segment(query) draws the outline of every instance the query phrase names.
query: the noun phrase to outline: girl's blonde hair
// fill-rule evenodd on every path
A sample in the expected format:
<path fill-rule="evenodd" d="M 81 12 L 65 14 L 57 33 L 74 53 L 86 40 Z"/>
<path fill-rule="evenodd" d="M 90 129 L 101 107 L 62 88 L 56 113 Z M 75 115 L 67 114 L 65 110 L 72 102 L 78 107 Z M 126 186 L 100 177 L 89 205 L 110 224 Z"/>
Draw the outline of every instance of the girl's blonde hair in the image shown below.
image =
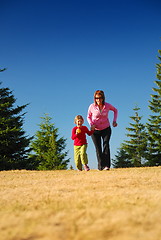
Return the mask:
<path fill-rule="evenodd" d="M 80 119 L 83 120 L 84 123 L 84 120 L 82 116 L 81 115 L 77 115 L 74 120 L 75 125 L 76 123 L 76 121 Z"/>

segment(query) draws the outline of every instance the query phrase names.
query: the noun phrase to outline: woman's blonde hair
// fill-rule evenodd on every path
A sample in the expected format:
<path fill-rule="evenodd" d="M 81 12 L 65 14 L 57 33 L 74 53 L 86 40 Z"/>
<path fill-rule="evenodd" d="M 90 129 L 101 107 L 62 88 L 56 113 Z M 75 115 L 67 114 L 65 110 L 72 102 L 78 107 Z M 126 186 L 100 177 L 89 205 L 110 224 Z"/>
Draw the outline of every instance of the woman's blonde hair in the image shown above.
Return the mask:
<path fill-rule="evenodd" d="M 75 125 L 76 123 L 76 121 L 80 119 L 83 120 L 84 123 L 84 120 L 82 116 L 81 115 L 77 115 L 74 120 Z"/>
<path fill-rule="evenodd" d="M 104 106 L 105 102 L 105 96 L 103 91 L 101 90 L 97 90 L 96 92 L 95 90 L 94 97 L 94 102 L 97 106 L 96 98 L 95 100 L 96 96 L 97 95 L 98 95 L 103 99 L 102 103 Z"/>

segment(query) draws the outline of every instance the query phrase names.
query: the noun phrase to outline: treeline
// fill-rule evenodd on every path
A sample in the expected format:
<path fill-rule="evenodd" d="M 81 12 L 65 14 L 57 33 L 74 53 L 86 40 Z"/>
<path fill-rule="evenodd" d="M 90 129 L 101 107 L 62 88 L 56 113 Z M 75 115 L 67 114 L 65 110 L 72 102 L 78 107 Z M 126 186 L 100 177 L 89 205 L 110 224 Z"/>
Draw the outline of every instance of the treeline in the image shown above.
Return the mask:
<path fill-rule="evenodd" d="M 70 159 L 67 158 L 69 151 L 65 151 L 66 145 L 66 139 L 63 137 L 59 137 L 58 130 L 52 122 L 51 124 L 51 118 L 46 114 L 40 119 L 42 120 L 39 126 L 39 131 L 37 131 L 33 137 L 28 137 L 23 129 L 24 119 L 25 113 L 23 112 L 28 104 L 15 107 L 16 100 L 12 92 L 9 88 L 2 87 L 0 90 L 0 170 L 12 170 L 16 169 L 39 170 L 45 170 L 66 169 Z M 139 114 L 140 109 L 137 105 L 134 109 L 134 116 L 129 117 L 132 121 L 127 129 L 126 127 L 128 140 L 124 141 L 121 145 L 112 161 L 113 167 L 117 168 L 122 167 L 156 166 L 161 165 L 161 50 L 159 50 L 159 55 L 158 57 L 159 61 L 156 65 L 157 74 L 156 75 L 157 80 L 154 82 L 157 87 L 153 88 L 154 94 L 151 95 L 151 99 L 149 102 L 149 107 L 151 111 L 151 114 L 148 119 L 146 125 L 141 122 L 142 118 Z M 5 72 L 5 68 L 0 70 L 0 72 Z"/>
<path fill-rule="evenodd" d="M 149 166 L 157 166 L 161 165 L 161 50 L 158 51 L 159 55 L 158 57 L 159 61 L 156 65 L 156 80 L 154 82 L 156 85 L 156 87 L 152 88 L 153 92 L 155 93 L 151 94 L 151 99 L 149 102 L 149 107 L 151 114 L 147 120 L 147 123 L 143 124 L 141 120 L 142 120 L 142 116 L 139 115 L 140 108 L 136 105 L 134 109 L 134 116 L 130 117 L 131 121 L 130 126 L 126 128 L 127 132 L 126 136 L 128 140 L 124 141 L 121 145 L 117 152 L 117 155 L 115 155 L 115 159 L 112 159 L 113 167 L 116 168 L 134 167 Z"/>
<path fill-rule="evenodd" d="M 59 138 L 58 129 L 51 122 L 51 118 L 47 114 L 43 117 L 41 122 L 39 126 L 40 130 L 36 132 L 35 136 L 31 137 L 28 137 L 23 129 L 24 119 L 24 115 L 23 111 L 27 106 L 28 104 L 20 106 L 15 106 L 16 100 L 12 92 L 9 88 L 2 87 L 0 90 L 0 170 L 12 170 L 17 169 L 38 170 L 42 170 L 67 169 L 67 165 L 70 159 L 66 159 L 69 151 L 64 151 L 66 147 L 66 141 L 63 137 Z M 7 69 L 0 69 L 1 73 Z"/>

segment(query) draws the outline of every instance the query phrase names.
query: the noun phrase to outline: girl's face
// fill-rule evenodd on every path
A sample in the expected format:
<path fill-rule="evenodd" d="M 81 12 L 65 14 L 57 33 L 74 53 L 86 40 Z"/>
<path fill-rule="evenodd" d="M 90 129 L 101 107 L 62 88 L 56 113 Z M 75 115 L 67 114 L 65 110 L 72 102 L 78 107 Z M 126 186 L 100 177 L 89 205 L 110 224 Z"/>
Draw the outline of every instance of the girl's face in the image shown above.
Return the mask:
<path fill-rule="evenodd" d="M 103 97 L 102 99 L 101 95 L 97 94 L 96 93 L 95 100 L 97 104 L 98 105 L 102 105 Z"/>
<path fill-rule="evenodd" d="M 77 127 L 81 127 L 84 121 L 81 119 L 77 119 L 76 122 Z"/>

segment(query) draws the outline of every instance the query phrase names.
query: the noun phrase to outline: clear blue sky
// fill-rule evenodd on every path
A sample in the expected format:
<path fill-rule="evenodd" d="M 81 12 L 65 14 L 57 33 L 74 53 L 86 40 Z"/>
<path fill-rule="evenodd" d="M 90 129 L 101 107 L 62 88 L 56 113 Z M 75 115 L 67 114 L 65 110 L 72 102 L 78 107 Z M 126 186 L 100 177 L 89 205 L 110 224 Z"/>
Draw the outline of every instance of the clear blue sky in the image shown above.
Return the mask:
<path fill-rule="evenodd" d="M 67 145 L 66 150 L 69 150 L 70 164 L 74 166 L 73 153 L 73 142 L 71 139 L 71 130 L 74 126 L 73 122 L 75 115 L 80 114 L 84 117 L 86 126 L 88 126 L 86 118 L 88 106 L 93 102 L 93 95 L 94 91 L 99 89 L 104 90 L 106 97 L 106 101 L 115 106 L 119 110 L 118 127 L 113 129 L 111 140 L 111 153 L 113 158 L 116 153 L 117 149 L 126 137 L 126 129 L 131 121 L 129 116 L 133 115 L 133 109 L 136 104 L 141 108 L 140 114 L 145 122 L 149 114 L 148 104 L 156 76 L 156 67 L 158 51 L 161 47 L 161 2 L 158 0 L 138 0 L 132 1 L 118 0 L 114 1 L 102 0 L 30 0 L 26 1 L 18 0 L 7 0 L 0 3 L 1 12 L 0 15 L 1 29 L 0 44 L 0 68 L 8 67 L 8 70 L 0 74 L 0 79 L 3 83 L 2 87 L 9 87 L 17 99 L 17 104 L 22 105 L 27 103 L 31 103 L 26 109 L 24 128 L 26 135 L 32 136 L 39 129 L 38 125 L 44 113 L 48 113 L 56 127 L 59 128 L 59 134 L 67 139 Z M 97 164 L 94 147 L 90 137 L 87 137 L 89 145 L 88 148 L 89 164 L 92 168 L 96 168 Z M 114 116 L 110 113 L 110 120 Z"/>

